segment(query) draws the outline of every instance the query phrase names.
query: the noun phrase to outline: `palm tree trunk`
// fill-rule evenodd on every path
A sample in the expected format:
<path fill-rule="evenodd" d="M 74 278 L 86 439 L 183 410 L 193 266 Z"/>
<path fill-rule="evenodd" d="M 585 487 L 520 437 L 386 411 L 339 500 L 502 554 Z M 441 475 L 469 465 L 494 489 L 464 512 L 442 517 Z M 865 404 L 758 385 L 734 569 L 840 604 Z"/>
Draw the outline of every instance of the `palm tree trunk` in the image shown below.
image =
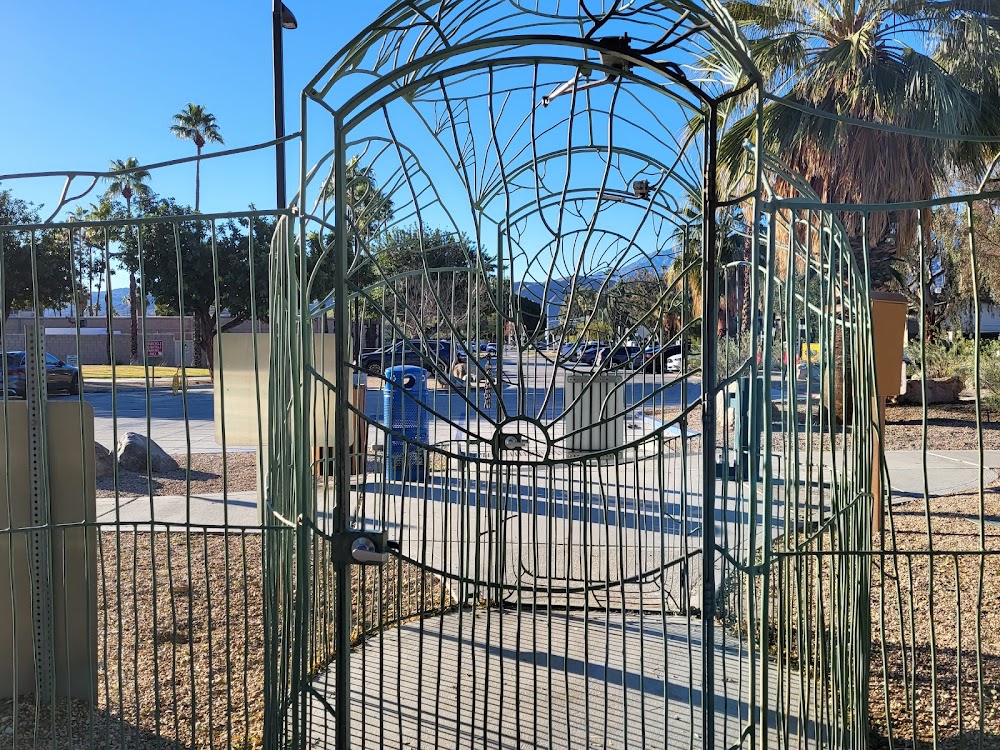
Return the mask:
<path fill-rule="evenodd" d="M 195 210 L 197 213 L 200 209 L 200 163 L 201 147 L 197 145 L 197 154 L 199 158 L 196 162 L 196 182 L 195 205 Z"/>
<path fill-rule="evenodd" d="M 130 295 L 130 361 L 133 366 L 139 364 L 138 353 L 138 325 L 137 302 L 137 285 L 135 272 L 130 269 L 130 287 L 129 291 Z"/>

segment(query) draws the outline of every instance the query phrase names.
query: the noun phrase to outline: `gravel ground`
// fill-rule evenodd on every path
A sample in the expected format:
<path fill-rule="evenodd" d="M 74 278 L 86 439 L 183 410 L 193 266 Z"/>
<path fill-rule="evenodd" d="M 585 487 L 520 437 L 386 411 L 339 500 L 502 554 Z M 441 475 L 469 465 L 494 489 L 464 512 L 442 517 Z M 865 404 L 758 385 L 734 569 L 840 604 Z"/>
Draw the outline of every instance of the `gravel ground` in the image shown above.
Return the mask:
<path fill-rule="evenodd" d="M 188 484 L 187 467 L 190 467 L 190 491 L 192 495 L 222 492 L 224 487 L 229 491 L 256 491 L 257 461 L 257 452 L 231 452 L 225 456 L 225 472 L 223 465 L 223 453 L 192 453 L 189 462 L 186 454 L 176 454 L 172 456 L 180 468 L 175 472 L 153 475 L 152 480 L 153 493 L 159 495 L 186 495 Z M 145 473 L 119 471 L 118 478 L 119 493 L 125 496 L 148 495 L 150 484 Z M 97 497 L 114 497 L 115 484 L 113 475 L 97 480 Z"/>
<path fill-rule="evenodd" d="M 927 431 L 927 450 L 978 450 L 975 403 L 963 401 L 955 404 L 935 405 L 928 407 Z M 923 430 L 922 407 L 904 405 L 888 404 L 886 410 L 885 450 L 923 450 Z M 982 417 L 984 450 L 1000 450 L 1000 413 L 984 411 Z M 823 449 L 830 449 L 830 426 L 819 421 L 815 406 L 811 428 L 813 435 L 813 447 L 818 448 L 817 438 L 823 433 Z M 774 449 L 779 452 L 784 450 L 783 417 L 780 410 L 776 410 L 772 431 Z M 798 429 L 800 445 L 805 448 L 805 434 L 807 427 L 804 408 L 800 406 Z M 852 429 L 837 425 L 835 434 L 837 448 L 841 448 L 844 435 L 853 436 Z"/>
<path fill-rule="evenodd" d="M 870 708 L 874 732 L 885 739 L 891 726 L 896 747 L 931 747 L 936 722 L 942 748 L 979 747 L 981 715 L 983 748 L 1000 748 L 1000 531 L 1000 484 L 987 488 L 983 515 L 986 520 L 984 538 L 986 554 L 961 554 L 981 550 L 979 491 L 933 499 L 927 507 L 922 501 L 893 508 L 894 549 L 914 554 L 890 556 L 874 562 L 872 582 L 873 639 Z M 884 675 L 888 675 L 889 698 L 886 706 Z M 887 535 L 885 546 L 893 546 L 893 539 Z M 932 542 L 936 555 L 926 554 Z"/>
<path fill-rule="evenodd" d="M 31 700 L 18 701 L 16 733 L 12 701 L 0 701 L 0 747 L 4 750 L 166 749 L 231 747 L 246 750 L 261 746 L 264 641 L 260 535 L 109 531 L 101 533 L 98 579 L 98 702 L 93 711 L 81 701 L 65 701 L 39 712 L 40 727 L 35 729 L 35 706 Z M 408 564 L 400 563 L 397 570 L 387 566 L 380 585 L 378 570 L 360 568 L 353 581 L 356 642 L 365 626 L 371 627 L 376 612 L 389 626 L 424 612 L 437 611 L 450 598 L 441 585 Z M 317 565 L 317 612 L 328 612 L 322 581 L 329 581 L 329 566 Z M 332 642 L 328 628 L 317 627 L 316 648 Z M 325 553 L 317 552 L 317 559 L 329 559 Z"/>
<path fill-rule="evenodd" d="M 978 432 L 976 426 L 976 411 L 974 402 L 961 402 L 957 404 L 928 406 L 927 448 L 945 450 L 978 449 Z M 888 405 L 886 412 L 887 450 L 922 450 L 922 406 Z M 988 450 L 1000 449 L 1000 413 L 983 411 L 983 434 L 984 448 Z"/>

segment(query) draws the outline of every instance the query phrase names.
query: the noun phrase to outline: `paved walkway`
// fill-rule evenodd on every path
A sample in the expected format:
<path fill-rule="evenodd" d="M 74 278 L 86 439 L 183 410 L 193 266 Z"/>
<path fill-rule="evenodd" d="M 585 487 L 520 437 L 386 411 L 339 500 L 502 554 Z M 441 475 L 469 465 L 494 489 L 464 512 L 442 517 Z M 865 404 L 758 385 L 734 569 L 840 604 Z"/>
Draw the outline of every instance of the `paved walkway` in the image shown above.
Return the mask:
<path fill-rule="evenodd" d="M 980 481 L 980 475 L 978 451 L 970 450 L 929 450 L 926 457 L 926 489 L 932 497 L 954 494 L 978 488 Z M 922 450 L 886 452 L 886 461 L 889 472 L 893 503 L 904 503 L 923 498 L 925 493 L 924 460 Z M 984 451 L 982 479 L 985 487 L 996 481 L 1000 467 L 1000 450 Z"/>
<path fill-rule="evenodd" d="M 230 492 L 227 497 L 220 493 L 209 493 L 191 496 L 155 495 L 151 504 L 149 496 L 122 496 L 118 507 L 114 497 L 97 499 L 96 512 L 96 522 L 104 524 L 135 524 L 139 527 L 146 527 L 150 524 L 190 524 L 194 526 L 258 526 L 257 492 Z"/>
<path fill-rule="evenodd" d="M 402 624 L 366 641 L 351 654 L 351 728 L 361 747 L 444 748 L 488 747 L 500 750 L 579 748 L 681 750 L 708 745 L 702 740 L 701 683 L 702 642 L 699 621 L 674 616 L 654 617 L 618 612 L 566 613 L 525 608 L 466 609 Z M 742 731 L 755 714 L 749 677 L 752 661 L 739 639 L 719 628 L 715 631 L 715 747 L 747 747 Z M 770 679 L 765 692 L 767 733 L 757 729 L 760 748 L 789 747 L 788 737 L 812 738 L 807 747 L 830 746 L 833 739 L 808 717 L 821 715 L 797 677 L 779 684 L 780 676 Z M 335 671 L 332 667 L 316 676 L 308 708 L 309 736 L 319 748 L 334 732 Z"/>
<path fill-rule="evenodd" d="M 251 526 L 258 524 L 257 492 L 231 492 L 225 497 L 222 493 L 206 493 L 189 497 L 157 494 L 151 504 L 148 496 L 122 496 L 120 507 L 116 512 L 115 498 L 98 498 L 97 503 L 97 520 L 102 523 L 119 522 L 130 524 L 145 524 L 152 523 L 216 526 L 222 525 Z M 927 454 L 927 489 L 932 497 L 971 491 L 979 486 L 980 476 L 977 451 L 965 450 L 931 451 Z M 912 502 L 924 496 L 923 458 L 920 451 L 894 451 L 886 454 L 894 504 Z M 1000 472 L 1000 449 L 984 452 L 983 482 L 987 486 L 996 481 Z"/>

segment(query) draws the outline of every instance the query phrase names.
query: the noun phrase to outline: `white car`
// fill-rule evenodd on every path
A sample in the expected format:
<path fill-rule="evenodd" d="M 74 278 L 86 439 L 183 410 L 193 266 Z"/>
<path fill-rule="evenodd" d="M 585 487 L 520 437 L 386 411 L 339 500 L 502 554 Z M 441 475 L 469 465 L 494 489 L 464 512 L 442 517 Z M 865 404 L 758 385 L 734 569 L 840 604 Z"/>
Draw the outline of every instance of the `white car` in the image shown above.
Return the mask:
<path fill-rule="evenodd" d="M 667 373 L 680 373 L 682 366 L 682 355 L 678 353 L 670 356 L 666 359 L 665 368 Z"/>

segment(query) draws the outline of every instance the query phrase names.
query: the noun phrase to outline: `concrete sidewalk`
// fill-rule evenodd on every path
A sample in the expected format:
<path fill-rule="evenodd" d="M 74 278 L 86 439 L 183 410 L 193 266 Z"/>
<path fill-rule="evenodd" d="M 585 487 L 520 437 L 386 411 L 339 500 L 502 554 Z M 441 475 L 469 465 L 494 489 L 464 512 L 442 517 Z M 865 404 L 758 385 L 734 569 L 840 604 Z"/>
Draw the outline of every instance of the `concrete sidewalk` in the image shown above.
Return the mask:
<path fill-rule="evenodd" d="M 209 493 L 187 497 L 180 495 L 155 495 L 151 504 L 149 496 L 122 496 L 116 512 L 116 498 L 98 498 L 96 502 L 96 519 L 98 523 L 117 523 L 147 528 L 151 524 L 189 524 L 195 526 L 259 526 L 257 510 L 257 492 L 231 492 L 225 496 L 221 493 Z"/>
<path fill-rule="evenodd" d="M 190 524 L 196 526 L 258 526 L 257 492 L 231 492 L 225 496 L 221 493 L 208 493 L 186 497 L 179 495 L 156 495 L 151 504 L 148 496 L 122 496 L 117 512 L 114 498 L 98 498 L 97 503 L 97 521 L 103 523 L 120 523 L 147 526 L 151 523 L 176 524 Z M 953 451 L 929 451 L 926 458 L 927 474 L 927 489 L 931 497 L 942 496 L 975 490 L 981 481 L 977 451 L 957 450 Z M 886 454 L 892 492 L 892 502 L 899 504 L 911 502 L 924 498 L 924 463 L 921 451 L 893 451 Z M 985 487 L 996 481 L 1000 472 L 1000 449 L 984 452 L 982 479 Z"/>
<path fill-rule="evenodd" d="M 973 490 L 980 485 L 980 473 L 978 450 L 928 450 L 926 457 L 926 489 L 931 497 L 942 496 Z M 892 451 L 886 453 L 886 462 L 889 474 L 893 503 L 904 503 L 925 497 L 925 478 L 923 452 L 918 450 Z M 984 451 L 982 477 L 984 487 L 996 481 L 1000 467 L 1000 450 Z"/>

